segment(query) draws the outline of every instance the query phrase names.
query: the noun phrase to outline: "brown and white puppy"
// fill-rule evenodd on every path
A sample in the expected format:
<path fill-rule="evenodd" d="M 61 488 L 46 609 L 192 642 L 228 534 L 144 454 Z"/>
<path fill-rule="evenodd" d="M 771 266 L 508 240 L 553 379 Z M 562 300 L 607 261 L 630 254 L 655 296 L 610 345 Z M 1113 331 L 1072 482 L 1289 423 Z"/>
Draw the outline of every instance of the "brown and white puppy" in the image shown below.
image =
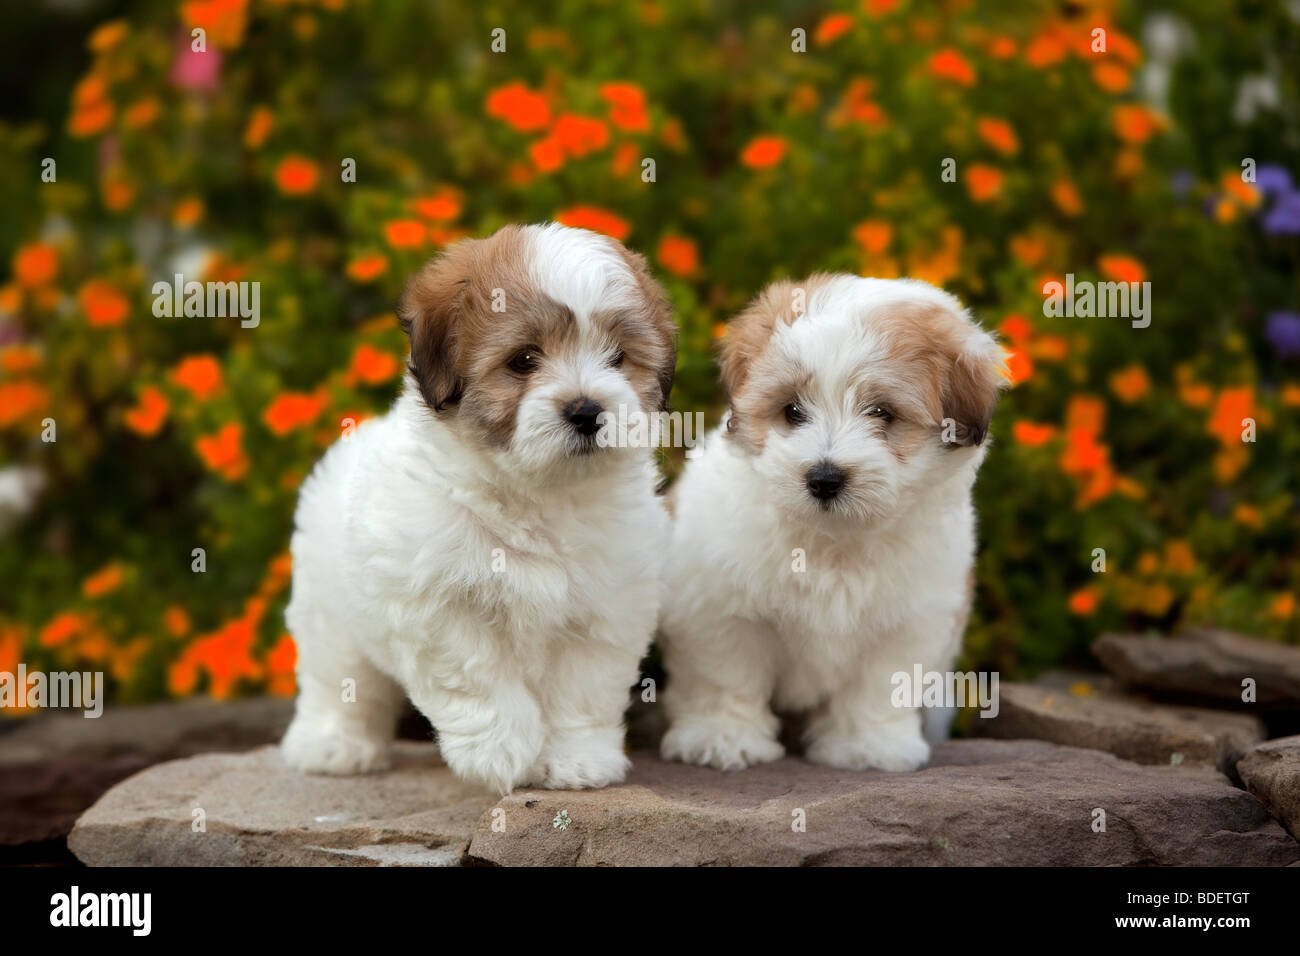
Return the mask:
<path fill-rule="evenodd" d="M 659 476 L 650 449 L 607 446 L 598 435 L 605 413 L 654 413 L 665 404 L 674 373 L 676 331 L 663 295 L 641 258 L 607 237 L 555 225 L 506 227 L 490 238 L 455 244 L 408 283 L 400 314 L 411 341 L 410 372 L 393 409 L 332 447 L 303 486 L 293 535 L 294 579 L 287 620 L 299 648 L 297 713 L 281 747 L 290 764 L 311 772 L 350 773 L 385 767 L 398 709 L 407 695 L 436 726 L 442 755 L 455 772 L 503 792 L 525 783 L 554 788 L 600 787 L 624 778 L 623 712 L 654 628 L 668 521 L 654 490 Z"/>
<path fill-rule="evenodd" d="M 709 436 L 674 489 L 675 511 L 660 636 L 669 678 L 665 699 L 672 725 L 662 743 L 663 756 L 730 770 L 782 756 L 773 709 L 809 714 L 804 750 L 809 760 L 841 768 L 915 769 L 929 758 L 920 710 L 896 704 L 897 675 L 948 671 L 956 655 L 968 613 L 975 538 L 971 491 L 1003 377 L 1001 349 L 952 296 L 923 282 L 817 274 L 804 282 L 775 282 L 733 321 L 722 343 L 722 373 L 732 404 L 725 428 Z M 932 734 L 946 722 L 935 714 Z"/>

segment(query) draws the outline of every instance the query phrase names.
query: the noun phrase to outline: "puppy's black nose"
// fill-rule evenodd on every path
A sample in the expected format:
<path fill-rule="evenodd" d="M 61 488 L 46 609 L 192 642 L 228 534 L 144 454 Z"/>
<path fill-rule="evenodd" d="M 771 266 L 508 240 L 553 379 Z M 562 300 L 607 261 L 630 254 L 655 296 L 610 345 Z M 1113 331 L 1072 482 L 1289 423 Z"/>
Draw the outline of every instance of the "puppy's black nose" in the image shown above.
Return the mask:
<path fill-rule="evenodd" d="M 565 418 L 580 435 L 589 436 L 594 435 L 599 429 L 597 418 L 603 411 L 603 407 L 598 403 L 584 396 L 571 401 L 564 407 L 563 412 Z"/>
<path fill-rule="evenodd" d="M 820 500 L 827 501 L 836 497 L 845 483 L 846 477 L 845 472 L 838 467 L 828 462 L 821 462 L 806 473 L 806 484 L 812 496 Z"/>

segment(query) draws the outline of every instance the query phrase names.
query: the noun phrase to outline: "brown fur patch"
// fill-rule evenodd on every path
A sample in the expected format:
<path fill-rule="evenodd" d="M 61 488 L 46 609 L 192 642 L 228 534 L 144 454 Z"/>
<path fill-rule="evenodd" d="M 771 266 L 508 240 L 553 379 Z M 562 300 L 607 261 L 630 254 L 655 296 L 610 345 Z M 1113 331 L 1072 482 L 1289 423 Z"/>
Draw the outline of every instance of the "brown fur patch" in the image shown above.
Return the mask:
<path fill-rule="evenodd" d="M 664 290 L 653 277 L 643 256 L 610 239 L 635 277 L 642 299 L 642 307 L 633 315 L 624 317 L 621 326 L 622 346 L 629 362 L 652 374 L 657 388 L 657 395 L 646 390 L 629 374 L 646 411 L 666 410 L 675 375 L 677 328 Z"/>

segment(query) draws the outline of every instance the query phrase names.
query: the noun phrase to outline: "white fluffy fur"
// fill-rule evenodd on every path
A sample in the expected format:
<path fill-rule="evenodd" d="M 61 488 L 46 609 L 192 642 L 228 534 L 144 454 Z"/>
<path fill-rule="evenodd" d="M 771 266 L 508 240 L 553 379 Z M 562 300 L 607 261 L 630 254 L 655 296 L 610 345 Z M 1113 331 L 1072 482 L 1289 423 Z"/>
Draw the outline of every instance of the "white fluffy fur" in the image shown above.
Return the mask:
<path fill-rule="evenodd" d="M 900 464 L 879 436 L 878 427 L 855 406 L 849 389 L 862 380 L 888 382 L 894 370 L 880 355 L 870 315 L 897 304 L 922 302 L 966 315 L 955 299 L 924 283 L 841 277 L 812 294 L 805 315 L 788 326 L 778 321 L 770 350 L 813 371 L 803 400 L 811 419 L 799 429 L 770 429 L 760 455 L 751 455 L 720 430 L 708 437 L 674 490 L 676 506 L 660 626 L 669 677 L 665 698 L 672 724 L 661 745 L 665 757 L 731 770 L 783 756 L 774 710 L 810 713 L 804 748 L 808 760 L 838 768 L 907 771 L 925 764 L 930 753 L 920 711 L 891 706 L 891 677 L 896 671 L 949 670 L 959 648 L 975 540 L 971 488 L 986 447 L 944 448 L 937 436 Z M 852 467 L 854 476 L 834 511 L 824 511 L 808 493 L 803 477 L 809 465 L 825 458 Z M 998 361 L 994 340 L 971 323 L 969 347 L 979 360 Z M 929 711 L 929 737 L 946 733 L 946 716 Z M 807 571 L 793 570 L 802 553 Z"/>
<path fill-rule="evenodd" d="M 410 376 L 392 410 L 331 447 L 302 488 L 293 539 L 294 581 L 287 619 L 299 649 L 297 712 L 281 746 L 288 763 L 307 771 L 346 774 L 385 767 L 396 718 L 406 696 L 434 723 L 444 759 L 456 773 L 504 793 L 525 783 L 552 788 L 600 787 L 623 779 L 628 763 L 623 750 L 623 714 L 657 618 L 659 576 L 669 521 L 654 493 L 658 472 L 645 449 L 604 449 L 576 458 L 568 454 L 558 405 L 581 392 L 609 407 L 639 408 L 636 393 L 608 362 L 609 345 L 592 333 L 579 360 L 548 375 L 521 403 L 511 446 L 491 452 L 465 438 L 423 404 Z M 631 275 L 606 244 L 575 230 L 529 227 L 533 273 L 555 299 L 572 308 L 583 328 L 589 311 L 629 294 Z M 355 703 L 343 699 L 347 681 L 355 681 Z"/>

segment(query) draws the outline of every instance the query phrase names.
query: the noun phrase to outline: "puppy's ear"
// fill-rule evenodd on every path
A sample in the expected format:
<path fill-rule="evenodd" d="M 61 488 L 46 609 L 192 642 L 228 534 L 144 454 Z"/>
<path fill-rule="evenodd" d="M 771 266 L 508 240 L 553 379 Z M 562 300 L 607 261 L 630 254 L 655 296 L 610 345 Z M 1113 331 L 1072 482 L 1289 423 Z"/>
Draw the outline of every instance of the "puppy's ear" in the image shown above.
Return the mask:
<path fill-rule="evenodd" d="M 463 384 L 458 374 L 459 354 L 458 329 L 460 312 L 469 279 L 462 269 L 465 243 L 460 243 L 429 263 L 409 280 L 401 298 L 398 312 L 401 325 L 410 340 L 410 369 L 426 404 L 436 413 L 459 401 Z"/>
<path fill-rule="evenodd" d="M 780 280 L 769 285 L 736 316 L 728 325 L 720 346 L 719 361 L 722 380 L 729 398 L 733 401 L 747 378 L 753 361 L 762 353 L 772 335 L 777 320 L 791 321 L 790 309 L 795 287 L 789 280 Z"/>
<path fill-rule="evenodd" d="M 974 329 L 955 356 L 942 399 L 943 417 L 956 422 L 954 445 L 966 447 L 981 444 L 986 436 L 998 401 L 1000 389 L 1008 384 L 1005 368 L 1005 356 L 1001 347 L 989 333 Z"/>
<path fill-rule="evenodd" d="M 635 278 L 646 309 L 646 320 L 655 333 L 660 347 L 656 356 L 656 380 L 659 387 L 658 410 L 666 410 L 675 375 L 678 329 L 672 317 L 671 307 L 662 287 L 653 276 L 643 255 L 632 251 L 615 241 L 615 245 Z"/>

